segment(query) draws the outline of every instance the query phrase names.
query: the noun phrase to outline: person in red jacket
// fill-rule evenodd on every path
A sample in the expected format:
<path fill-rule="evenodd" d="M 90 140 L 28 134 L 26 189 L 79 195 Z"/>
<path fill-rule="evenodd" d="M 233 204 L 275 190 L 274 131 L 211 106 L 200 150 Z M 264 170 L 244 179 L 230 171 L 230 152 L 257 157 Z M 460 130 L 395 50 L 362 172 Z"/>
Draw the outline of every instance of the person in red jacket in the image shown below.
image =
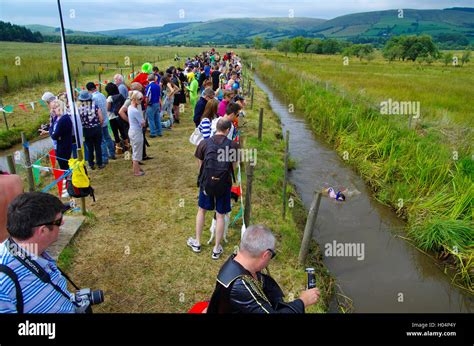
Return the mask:
<path fill-rule="evenodd" d="M 152 69 L 153 67 L 151 63 L 144 63 L 142 66 L 142 72 L 137 75 L 133 80 L 132 83 L 136 82 L 140 83 L 145 89 L 148 84 L 148 75 L 152 73 Z"/>

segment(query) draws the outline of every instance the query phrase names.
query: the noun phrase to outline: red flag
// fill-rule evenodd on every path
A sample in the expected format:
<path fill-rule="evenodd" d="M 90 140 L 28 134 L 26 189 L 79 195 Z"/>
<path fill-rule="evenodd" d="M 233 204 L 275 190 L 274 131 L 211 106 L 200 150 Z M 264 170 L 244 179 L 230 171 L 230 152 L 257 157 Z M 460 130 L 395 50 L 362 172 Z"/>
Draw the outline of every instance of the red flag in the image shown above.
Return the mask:
<path fill-rule="evenodd" d="M 55 166 L 56 160 L 56 156 L 54 148 L 49 152 L 50 161 L 52 166 L 53 169 Z"/>
<path fill-rule="evenodd" d="M 23 103 L 21 103 L 17 105 L 24 111 L 27 112 L 29 112 Z"/>
<path fill-rule="evenodd" d="M 108 84 L 108 81 L 106 80 L 103 82 L 106 84 Z"/>
<path fill-rule="evenodd" d="M 65 171 L 53 168 L 53 172 L 55 179 L 56 180 L 60 178 L 64 173 Z M 59 182 L 58 180 L 57 187 L 58 185 L 59 198 L 63 197 L 62 196 L 63 181 L 61 179 Z"/>

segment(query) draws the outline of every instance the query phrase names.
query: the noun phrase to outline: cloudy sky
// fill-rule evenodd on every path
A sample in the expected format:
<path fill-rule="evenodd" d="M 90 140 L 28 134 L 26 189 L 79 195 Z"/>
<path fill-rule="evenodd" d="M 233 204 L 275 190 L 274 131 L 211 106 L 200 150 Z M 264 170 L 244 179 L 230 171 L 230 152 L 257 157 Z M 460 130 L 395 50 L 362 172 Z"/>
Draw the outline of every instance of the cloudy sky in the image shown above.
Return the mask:
<path fill-rule="evenodd" d="M 329 19 L 342 15 L 351 13 L 392 9 L 408 8 L 417 9 L 439 9 L 451 7 L 473 7 L 474 0 L 321 0 L 182 0 L 175 1 L 165 0 L 62 0 L 63 13 L 66 27 L 74 30 L 90 31 L 125 28 L 137 28 L 153 26 L 160 26 L 167 23 L 197 21 L 202 21 L 219 18 L 240 17 L 287 17 L 290 13 L 297 17 L 309 17 Z M 0 20 L 11 22 L 15 24 L 41 24 L 55 27 L 59 26 L 56 0 L 0 0 Z"/>

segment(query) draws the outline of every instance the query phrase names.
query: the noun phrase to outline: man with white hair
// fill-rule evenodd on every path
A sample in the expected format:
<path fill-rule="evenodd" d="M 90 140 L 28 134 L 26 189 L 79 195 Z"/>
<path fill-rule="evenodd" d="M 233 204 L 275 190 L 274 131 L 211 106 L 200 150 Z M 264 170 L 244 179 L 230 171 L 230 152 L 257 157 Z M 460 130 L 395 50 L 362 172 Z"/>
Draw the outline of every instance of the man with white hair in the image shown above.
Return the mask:
<path fill-rule="evenodd" d="M 318 289 L 314 288 L 303 291 L 298 299 L 287 303 L 283 301 L 284 294 L 276 282 L 268 275 L 260 272 L 267 267 L 271 259 L 275 257 L 275 238 L 270 229 L 262 225 L 253 225 L 248 227 L 242 238 L 238 253 L 231 256 L 222 267 L 217 277 L 216 287 L 208 307 L 207 313 L 304 313 L 306 307 L 317 302 L 320 294 Z"/>
<path fill-rule="evenodd" d="M 114 84 L 116 84 L 119 90 L 119 92 L 126 100 L 128 97 L 128 89 L 124 82 L 124 79 L 122 75 L 120 74 L 116 74 L 114 77 Z"/>

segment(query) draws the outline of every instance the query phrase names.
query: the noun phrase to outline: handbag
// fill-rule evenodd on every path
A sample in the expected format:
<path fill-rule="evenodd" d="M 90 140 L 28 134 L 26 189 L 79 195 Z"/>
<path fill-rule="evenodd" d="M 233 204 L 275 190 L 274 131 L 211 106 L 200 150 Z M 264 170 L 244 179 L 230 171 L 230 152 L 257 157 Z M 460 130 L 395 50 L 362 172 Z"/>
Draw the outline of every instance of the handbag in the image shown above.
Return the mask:
<path fill-rule="evenodd" d="M 197 146 L 203 140 L 203 136 L 199 129 L 200 128 L 195 128 L 195 129 L 189 138 L 189 142 L 192 144 Z"/>

